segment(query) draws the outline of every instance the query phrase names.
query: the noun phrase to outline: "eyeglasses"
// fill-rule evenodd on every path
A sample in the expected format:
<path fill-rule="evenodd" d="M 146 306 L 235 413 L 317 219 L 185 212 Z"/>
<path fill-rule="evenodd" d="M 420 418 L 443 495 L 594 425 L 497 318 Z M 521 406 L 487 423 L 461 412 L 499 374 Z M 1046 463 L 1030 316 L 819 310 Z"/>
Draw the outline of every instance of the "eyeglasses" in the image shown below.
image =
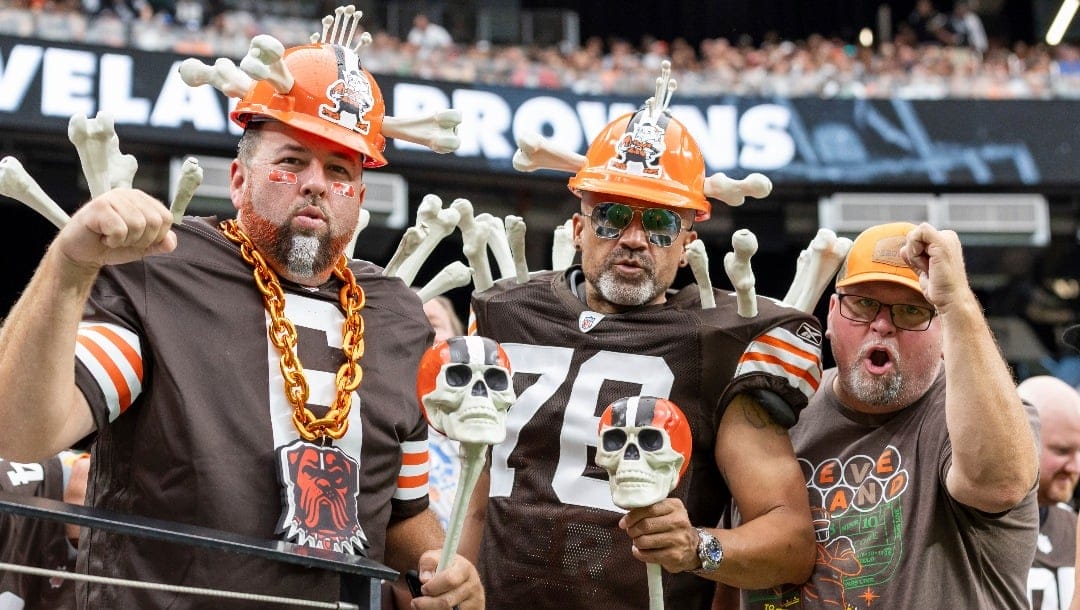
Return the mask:
<path fill-rule="evenodd" d="M 936 312 L 933 308 L 910 304 L 887 304 L 871 298 L 852 294 L 838 294 L 840 305 L 839 311 L 841 316 L 851 321 L 870 324 L 876 319 L 882 307 L 888 307 L 892 323 L 897 329 L 912 331 L 923 331 L 927 330 Z"/>
<path fill-rule="evenodd" d="M 605 239 L 618 239 L 624 230 L 632 223 L 636 212 L 640 212 L 642 225 L 648 237 L 649 242 L 660 247 L 670 247 L 677 236 L 683 230 L 682 217 L 674 210 L 662 208 L 641 208 L 613 202 L 603 202 L 595 205 L 591 211 L 590 218 L 594 226 L 596 236 Z"/>

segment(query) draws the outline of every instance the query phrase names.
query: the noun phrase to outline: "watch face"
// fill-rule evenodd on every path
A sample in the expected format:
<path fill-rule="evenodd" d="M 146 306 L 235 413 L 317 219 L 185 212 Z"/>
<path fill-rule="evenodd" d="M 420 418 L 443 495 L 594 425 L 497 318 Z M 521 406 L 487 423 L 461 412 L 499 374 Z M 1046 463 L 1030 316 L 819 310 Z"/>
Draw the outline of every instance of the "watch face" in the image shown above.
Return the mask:
<path fill-rule="evenodd" d="M 706 547 L 706 552 L 711 562 L 719 563 L 723 557 L 723 552 L 721 548 L 718 543 L 714 542 Z"/>
<path fill-rule="evenodd" d="M 702 563 L 701 571 L 712 571 L 718 568 L 723 558 L 723 550 L 721 545 L 715 537 L 703 530 L 699 530 L 700 543 L 699 544 L 699 557 Z"/>

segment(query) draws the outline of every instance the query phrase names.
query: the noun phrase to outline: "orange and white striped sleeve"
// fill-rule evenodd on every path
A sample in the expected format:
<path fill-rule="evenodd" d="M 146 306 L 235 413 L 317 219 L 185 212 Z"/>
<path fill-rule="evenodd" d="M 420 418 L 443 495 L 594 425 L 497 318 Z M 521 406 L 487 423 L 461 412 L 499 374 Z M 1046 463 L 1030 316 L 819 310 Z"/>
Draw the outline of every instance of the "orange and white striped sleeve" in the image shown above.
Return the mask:
<path fill-rule="evenodd" d="M 740 358 L 735 373 L 735 378 L 751 373 L 763 373 L 784 379 L 788 384 L 803 394 L 807 400 L 815 393 L 820 383 L 822 374 L 820 336 L 820 330 L 804 323 L 795 331 L 782 327 L 774 327 L 750 342 Z"/>
<path fill-rule="evenodd" d="M 402 442 L 402 464 L 398 479 L 397 488 L 392 498 L 401 501 L 417 500 L 428 495 L 428 483 L 430 467 L 428 443 L 426 439 L 423 440 Z"/>
<path fill-rule="evenodd" d="M 128 408 L 141 393 L 144 373 L 140 341 L 138 334 L 116 324 L 97 322 L 84 322 L 79 325 L 76 349 L 76 359 L 84 365 L 96 382 L 105 397 L 109 421 L 113 421 Z"/>

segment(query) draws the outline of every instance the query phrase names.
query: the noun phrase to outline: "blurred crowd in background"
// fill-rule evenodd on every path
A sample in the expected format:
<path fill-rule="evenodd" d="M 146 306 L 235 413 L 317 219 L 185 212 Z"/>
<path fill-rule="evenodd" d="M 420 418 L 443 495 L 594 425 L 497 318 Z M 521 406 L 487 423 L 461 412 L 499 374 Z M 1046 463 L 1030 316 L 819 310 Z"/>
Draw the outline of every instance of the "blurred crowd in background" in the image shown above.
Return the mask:
<path fill-rule="evenodd" d="M 481 40 L 454 40 L 435 22 L 439 35 L 394 36 L 369 23 L 374 42 L 360 53 L 366 67 L 374 73 L 456 82 L 570 90 L 580 94 L 638 95 L 652 90 L 658 62 L 669 59 L 679 83 L 680 95 L 705 96 L 864 97 L 1018 99 L 1080 99 L 1080 48 L 1072 44 L 1050 45 L 988 39 L 968 27 L 978 16 L 934 13 L 923 16 L 914 13 L 898 20 L 892 40 L 870 44 L 812 36 L 804 40 L 710 38 L 695 46 L 684 40 L 588 38 L 579 45 L 503 45 Z M 0 0 L 0 34 L 211 57 L 242 58 L 254 34 L 272 34 L 287 46 L 304 42 L 316 23 L 311 18 L 275 15 L 266 3 L 227 0 Z M 313 8 L 332 9 L 337 3 L 312 2 Z"/>

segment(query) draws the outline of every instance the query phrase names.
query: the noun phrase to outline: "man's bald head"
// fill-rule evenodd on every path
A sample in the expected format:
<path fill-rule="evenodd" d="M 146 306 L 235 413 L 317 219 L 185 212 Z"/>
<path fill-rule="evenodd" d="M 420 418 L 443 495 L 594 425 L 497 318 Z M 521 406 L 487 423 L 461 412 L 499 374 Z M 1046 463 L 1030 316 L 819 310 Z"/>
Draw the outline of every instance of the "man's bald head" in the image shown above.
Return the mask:
<path fill-rule="evenodd" d="M 1060 379 L 1049 376 L 1037 376 L 1025 380 L 1016 388 L 1022 399 L 1036 407 L 1041 421 L 1041 442 L 1040 476 L 1038 500 L 1041 506 L 1070 500 L 1080 478 L 1080 392 Z"/>

